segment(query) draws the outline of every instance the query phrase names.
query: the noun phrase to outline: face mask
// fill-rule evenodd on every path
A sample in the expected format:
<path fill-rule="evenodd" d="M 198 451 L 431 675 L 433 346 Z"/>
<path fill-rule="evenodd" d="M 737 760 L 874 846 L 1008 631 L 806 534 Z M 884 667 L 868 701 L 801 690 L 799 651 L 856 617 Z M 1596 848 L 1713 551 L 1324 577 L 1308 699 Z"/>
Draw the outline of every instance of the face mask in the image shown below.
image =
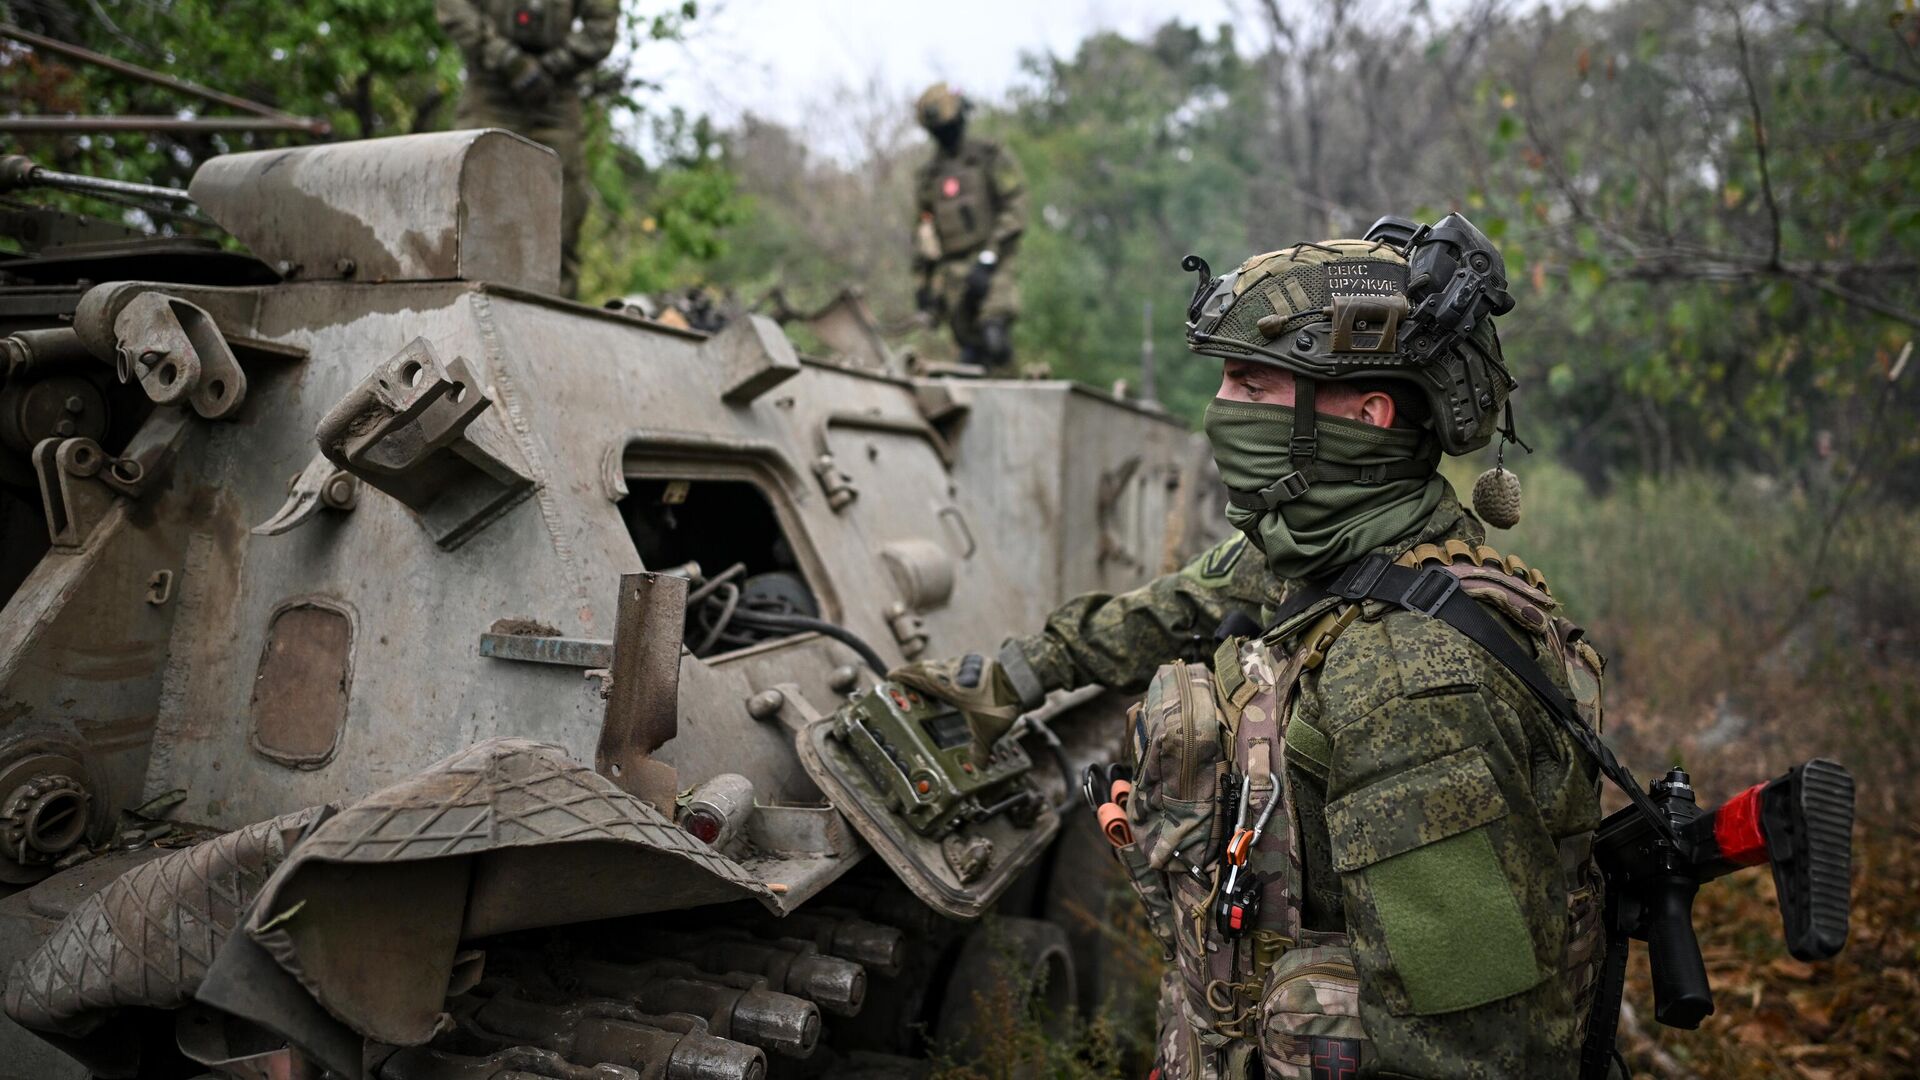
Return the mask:
<path fill-rule="evenodd" d="M 931 136 L 941 147 L 949 151 L 958 146 L 964 133 L 964 118 L 958 118 L 947 123 L 936 125 L 928 129 Z"/>
<path fill-rule="evenodd" d="M 1227 518 L 1265 554 L 1270 569 L 1284 579 L 1307 578 L 1337 569 L 1375 549 L 1411 536 L 1427 522 L 1447 490 L 1446 481 L 1432 468 L 1420 476 L 1369 483 L 1354 481 L 1313 482 L 1302 495 L 1267 509 L 1227 508 Z M 1295 412 L 1290 406 L 1232 401 L 1216 398 L 1208 407 L 1204 427 L 1222 478 L 1231 489 L 1257 492 L 1296 470 L 1289 457 Z M 1426 459 L 1437 469 L 1437 447 L 1424 431 L 1383 428 L 1320 414 L 1316 418 L 1316 462 L 1339 466 L 1363 467 Z"/>

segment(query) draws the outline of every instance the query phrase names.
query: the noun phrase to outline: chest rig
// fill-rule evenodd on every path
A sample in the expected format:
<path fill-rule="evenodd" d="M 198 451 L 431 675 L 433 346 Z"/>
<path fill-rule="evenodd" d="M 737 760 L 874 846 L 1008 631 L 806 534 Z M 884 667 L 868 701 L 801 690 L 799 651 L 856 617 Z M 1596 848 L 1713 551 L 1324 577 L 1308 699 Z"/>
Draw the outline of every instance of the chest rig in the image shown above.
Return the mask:
<path fill-rule="evenodd" d="M 1239 1074 L 1249 1058 L 1259 1056 L 1269 1077 L 1316 1076 L 1314 1065 L 1332 1055 L 1362 1063 L 1372 1057 L 1358 1013 L 1358 984 L 1345 934 L 1302 930 L 1302 842 L 1289 764 L 1288 735 L 1325 743 L 1318 730 L 1303 730 L 1294 706 L 1304 678 L 1323 665 L 1338 640 L 1378 598 L 1321 591 L 1283 605 L 1276 623 L 1258 638 L 1228 638 L 1216 653 L 1213 672 L 1186 663 L 1164 666 L 1128 720 L 1137 780 L 1129 810 L 1136 844 L 1118 850 L 1173 965 L 1162 1016 L 1182 1029 L 1161 1032 L 1163 1076 L 1179 1078 Z M 1374 557 L 1399 582 L 1418 574 L 1434 609 L 1457 592 L 1496 609 L 1541 642 L 1539 663 L 1563 669 L 1581 723 L 1596 732 L 1600 722 L 1600 657 L 1570 622 L 1553 614 L 1556 605 L 1540 572 L 1491 548 L 1454 541 L 1419 546 L 1396 560 Z M 1597 981 L 1602 932 L 1598 884 L 1588 834 L 1561 845 L 1569 918 L 1563 978 L 1583 1017 Z"/>
<path fill-rule="evenodd" d="M 939 155 L 929 166 L 924 178 L 929 190 L 935 236 L 941 257 L 952 257 L 969 253 L 987 244 L 992 238 L 995 216 L 991 172 L 995 150 L 990 145 L 977 140 L 968 140 L 955 155 Z"/>

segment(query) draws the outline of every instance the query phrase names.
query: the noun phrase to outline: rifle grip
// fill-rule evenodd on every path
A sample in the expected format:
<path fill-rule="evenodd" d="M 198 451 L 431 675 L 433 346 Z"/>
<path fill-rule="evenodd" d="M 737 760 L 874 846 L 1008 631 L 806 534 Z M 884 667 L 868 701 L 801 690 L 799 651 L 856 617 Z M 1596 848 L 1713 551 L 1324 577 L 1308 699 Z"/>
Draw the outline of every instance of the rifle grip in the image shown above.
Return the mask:
<path fill-rule="evenodd" d="M 1695 1029 L 1714 1009 L 1711 990 L 1692 922 L 1691 906 L 1699 884 L 1689 878 L 1667 877 L 1651 890 L 1648 923 L 1649 964 L 1654 990 L 1656 1020 L 1663 1025 L 1687 1029 Z"/>

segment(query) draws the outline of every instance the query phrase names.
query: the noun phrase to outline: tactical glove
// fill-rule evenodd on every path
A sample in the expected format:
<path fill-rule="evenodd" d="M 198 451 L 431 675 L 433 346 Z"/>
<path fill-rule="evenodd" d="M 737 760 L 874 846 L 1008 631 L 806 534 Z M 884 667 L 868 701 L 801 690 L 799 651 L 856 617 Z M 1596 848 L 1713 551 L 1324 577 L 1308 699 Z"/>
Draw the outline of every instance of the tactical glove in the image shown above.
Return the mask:
<path fill-rule="evenodd" d="M 930 286 L 923 284 L 915 291 L 915 304 L 918 311 L 924 314 L 930 315 L 934 313 L 936 305 L 936 298 Z"/>
<path fill-rule="evenodd" d="M 889 679 L 957 708 L 965 719 L 973 738 L 972 749 L 976 764 L 984 766 L 993 747 L 1012 725 L 1022 711 L 1019 698 L 1005 672 L 995 660 L 978 653 L 970 653 L 957 658 L 915 662 L 888 672 Z"/>
<path fill-rule="evenodd" d="M 579 70 L 579 66 L 576 56 L 564 46 L 551 49 L 540 55 L 538 62 L 542 68 L 556 84 L 564 84 L 572 80 Z"/>
<path fill-rule="evenodd" d="M 507 72 L 509 89 L 530 104 L 543 104 L 552 94 L 554 85 L 551 77 L 537 59 L 525 53 L 521 53 L 510 62 Z"/>
<path fill-rule="evenodd" d="M 965 297 L 969 304 L 977 305 L 985 298 L 990 288 L 997 264 L 984 258 L 973 265 L 968 274 L 965 287 Z"/>

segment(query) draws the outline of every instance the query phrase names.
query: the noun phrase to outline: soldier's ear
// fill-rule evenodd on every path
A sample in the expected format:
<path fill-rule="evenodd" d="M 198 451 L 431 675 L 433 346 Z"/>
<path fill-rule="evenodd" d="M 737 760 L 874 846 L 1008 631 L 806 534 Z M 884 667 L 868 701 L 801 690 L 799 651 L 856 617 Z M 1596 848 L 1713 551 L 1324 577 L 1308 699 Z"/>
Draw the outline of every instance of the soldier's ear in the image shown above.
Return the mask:
<path fill-rule="evenodd" d="M 1381 428 L 1392 428 L 1398 412 L 1392 397 L 1385 392 L 1373 391 L 1363 395 L 1358 404 L 1357 418 L 1367 424 Z"/>

